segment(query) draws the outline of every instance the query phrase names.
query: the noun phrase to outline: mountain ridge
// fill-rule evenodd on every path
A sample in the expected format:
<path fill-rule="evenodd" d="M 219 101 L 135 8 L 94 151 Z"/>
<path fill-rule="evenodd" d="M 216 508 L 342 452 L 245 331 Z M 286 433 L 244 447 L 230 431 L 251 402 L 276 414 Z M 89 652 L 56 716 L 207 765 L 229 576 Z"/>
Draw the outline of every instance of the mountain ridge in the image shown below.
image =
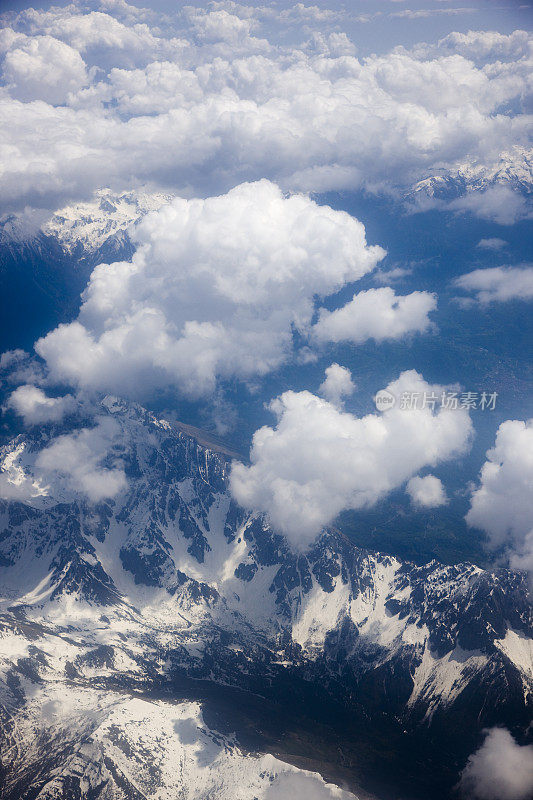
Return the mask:
<path fill-rule="evenodd" d="M 306 553 L 295 553 L 265 519 L 237 508 L 226 490 L 230 461 L 140 407 L 107 397 L 96 411 L 117 424 L 103 467 L 121 463 L 129 483 L 115 499 L 92 503 L 59 479 L 53 494 L 38 494 L 25 503 L 3 503 L 1 511 L 0 558 L 1 614 L 8 631 L 28 626 L 10 645 L 18 656 L 3 658 L 2 703 L 22 714 L 32 702 L 16 680 L 38 687 L 65 676 L 77 685 L 88 681 L 94 690 L 144 692 L 163 688 L 169 694 L 188 680 L 241 689 L 277 702 L 283 696 L 296 717 L 315 708 L 316 724 L 334 712 L 358 743 L 363 719 L 392 736 L 404 735 L 419 743 L 424 736 L 452 759 L 456 773 L 467 753 L 454 751 L 453 730 L 459 719 L 473 727 L 463 747 L 471 747 L 486 725 L 505 724 L 525 737 L 533 687 L 533 620 L 526 576 L 503 569 L 492 574 L 470 564 L 443 566 L 434 561 L 422 567 L 357 548 L 334 530 L 326 531 Z M 42 445 L 88 421 L 84 412 L 78 419 L 23 435 L 2 450 L 2 467 L 31 474 Z M 54 647 L 47 643 L 41 626 L 54 632 Z"/>

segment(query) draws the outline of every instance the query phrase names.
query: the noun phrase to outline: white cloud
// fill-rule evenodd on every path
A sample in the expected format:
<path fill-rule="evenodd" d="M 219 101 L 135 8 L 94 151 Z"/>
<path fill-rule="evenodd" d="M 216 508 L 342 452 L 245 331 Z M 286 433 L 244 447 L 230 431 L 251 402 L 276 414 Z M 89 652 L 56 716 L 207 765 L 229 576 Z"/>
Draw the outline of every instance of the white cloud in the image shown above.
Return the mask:
<path fill-rule="evenodd" d="M 533 539 L 531 533 L 533 529 L 533 421 L 507 420 L 500 425 L 496 437 L 495 446 L 487 452 L 481 472 L 479 485 L 472 494 L 471 507 L 466 517 L 467 523 L 488 532 L 491 547 L 495 549 L 505 546 L 509 551 L 515 567 L 527 569 L 529 564 L 533 565 Z"/>
<path fill-rule="evenodd" d="M 461 777 L 461 787 L 466 797 L 476 800 L 529 800 L 533 794 L 533 745 L 520 746 L 505 728 L 493 728 L 487 732 L 485 740 L 481 747 L 470 757 Z"/>
<path fill-rule="evenodd" d="M 395 267 L 388 270 L 377 270 L 373 277 L 374 281 L 381 284 L 388 284 L 399 280 L 413 273 L 412 267 Z"/>
<path fill-rule="evenodd" d="M 498 251 L 506 247 L 508 243 L 504 240 L 495 236 L 490 238 L 484 238 L 479 241 L 477 245 L 478 248 L 489 250 Z"/>
<path fill-rule="evenodd" d="M 20 26 L 31 34 L 36 35 L 43 33 L 62 40 L 85 55 L 95 54 L 102 65 L 107 62 L 101 60 L 107 51 L 112 55 L 115 62 L 122 63 L 122 55 L 126 54 L 126 63 L 130 65 L 142 56 L 143 50 L 147 58 L 156 56 L 161 46 L 161 39 L 154 35 L 147 24 L 132 19 L 129 24 L 119 21 L 113 14 L 96 11 L 84 12 L 71 5 L 65 8 L 53 7 L 45 11 L 28 8 L 19 15 Z"/>
<path fill-rule="evenodd" d="M 467 451 L 472 433 L 471 419 L 465 409 L 441 409 L 433 413 L 429 408 L 402 411 L 400 403 L 381 414 L 369 414 L 361 418 L 342 412 L 338 408 L 306 391 L 297 393 L 289 391 L 271 403 L 271 408 L 277 418 L 276 428 L 264 426 L 254 434 L 250 455 L 251 465 L 234 464 L 229 485 L 234 497 L 244 507 L 266 513 L 274 527 L 282 531 L 296 548 L 303 548 L 344 509 L 368 507 L 423 469 Z M 404 373 L 386 388 L 398 398 L 404 392 L 440 392 L 442 387 L 429 386 L 418 373 L 412 371 Z"/>
<path fill-rule="evenodd" d="M 354 56 L 356 52 L 356 47 L 345 33 L 334 32 L 327 34 L 314 32 L 306 47 L 307 51 L 335 58 L 345 56 Z"/>
<path fill-rule="evenodd" d="M 290 7 L 282 10 L 277 15 L 280 20 L 297 22 L 299 24 L 304 21 L 309 22 L 314 22 L 321 25 L 329 21 L 334 21 L 342 18 L 345 12 L 341 10 L 336 10 L 325 8 L 321 8 L 316 5 L 311 5 L 307 6 L 303 3 L 299 2 Z"/>
<path fill-rule="evenodd" d="M 134 234 L 139 247 L 132 261 L 98 266 L 91 276 L 78 321 L 59 327 L 36 344 L 36 351 L 46 360 L 54 379 L 119 394 L 149 394 L 156 386 L 173 384 L 192 396 L 213 391 L 218 377 L 247 379 L 265 374 L 291 357 L 293 327 L 305 334 L 309 331 L 316 298 L 325 297 L 372 270 L 385 253 L 380 247 L 366 245 L 364 226 L 347 214 L 316 203 L 302 195 L 285 197 L 277 186 L 267 181 L 238 186 L 224 196 L 198 200 L 177 199 L 144 218 Z"/>
<path fill-rule="evenodd" d="M 41 100 L 52 105 L 59 105 L 66 102 L 70 93 L 78 91 L 89 82 L 86 66 L 78 51 L 61 41 L 50 36 L 38 36 L 34 37 L 16 36 L 11 46 L 4 55 L 2 70 L 2 77 L 13 97 L 23 101 Z"/>
<path fill-rule="evenodd" d="M 418 291 L 405 296 L 397 296 L 392 288 L 386 287 L 359 292 L 354 295 L 352 300 L 343 307 L 332 312 L 322 308 L 317 322 L 313 328 L 313 334 L 319 342 L 331 341 L 333 342 L 348 341 L 360 343 L 372 338 L 379 342 L 388 339 L 396 339 L 412 333 L 427 331 L 431 324 L 428 314 L 435 309 L 437 304 L 436 297 L 430 293 Z"/>
<path fill-rule="evenodd" d="M 332 363 L 325 371 L 326 377 L 319 389 L 319 394 L 335 406 L 341 408 L 343 404 L 343 398 L 351 395 L 355 390 L 355 385 L 352 379 L 350 370 L 336 363 Z"/>
<path fill-rule="evenodd" d="M 522 542 L 518 544 L 516 551 L 510 553 L 510 568 L 524 571 L 528 573 L 532 590 L 533 590 L 533 527 L 525 536 Z"/>
<path fill-rule="evenodd" d="M 15 349 L 3 352 L 0 356 L 0 371 L 6 371 L 17 367 L 29 358 L 29 354 L 25 351 L 21 349 Z"/>
<path fill-rule="evenodd" d="M 432 475 L 428 475 L 424 477 L 413 477 L 407 482 L 406 490 L 411 499 L 413 505 L 422 508 L 429 508 L 438 507 L 446 504 L 447 499 L 443 484 L 440 479 Z"/>
<path fill-rule="evenodd" d="M 69 489 L 86 495 L 91 502 L 96 502 L 113 497 L 126 488 L 127 482 L 123 468 L 118 465 L 108 467 L 101 465 L 109 456 L 109 450 L 119 430 L 115 422 L 101 417 L 94 428 L 87 428 L 55 438 L 36 458 L 35 465 L 37 473 L 42 475 L 44 481 L 63 481 Z"/>
<path fill-rule="evenodd" d="M 482 63 L 489 61 L 519 60 L 530 56 L 532 48 L 532 38 L 526 30 L 516 30 L 507 35 L 495 31 L 471 30 L 465 33 L 453 32 L 438 41 L 437 50 L 459 54 L 470 60 Z"/>
<path fill-rule="evenodd" d="M 358 61 L 345 31 L 320 31 L 319 9 L 301 7 L 319 29 L 306 32 L 307 44 L 287 46 L 284 36 L 285 22 L 269 17 L 270 42 L 252 35 L 265 12 L 259 9 L 242 14 L 237 7 L 183 10 L 172 23 L 156 14 L 141 23 L 117 3 L 108 5 L 109 13 L 80 11 L 74 7 L 24 11 L 13 20 L 14 29 L 5 36 L 5 46 L 18 54 L 9 68 L 14 73 L 0 96 L 5 127 L 0 132 L 5 173 L 0 184 L 5 204 L 59 206 L 67 197 L 82 198 L 106 184 L 117 191 L 144 183 L 187 196 L 224 191 L 242 181 L 268 177 L 287 189 L 318 190 L 366 187 L 374 191 L 409 186 L 435 169 L 454 172 L 460 165 L 475 163 L 481 171 L 498 163 L 503 152 L 528 146 L 527 117 L 516 109 L 527 92 L 530 70 L 522 31 L 484 43 L 450 39 L 435 48 L 402 49 Z M 475 211 L 493 219 L 517 219 L 526 212 L 517 198 L 496 198 L 487 190 Z M 37 53 L 29 73 L 20 54 L 28 47 Z M 45 42 L 58 42 L 49 59 L 38 52 Z M 483 51 L 488 62 L 477 66 L 468 54 Z M 477 201 L 469 197 L 456 210 L 472 210 Z M 92 69 L 85 89 L 85 62 Z M 54 108 L 51 102 L 67 102 L 67 107 Z M 48 102 L 19 103 L 37 97 Z M 49 73 L 41 65 L 51 63 Z"/>
<path fill-rule="evenodd" d="M 500 267 L 479 269 L 461 276 L 454 282 L 457 287 L 475 294 L 476 300 L 482 303 L 501 302 L 516 299 L 527 300 L 533 298 L 533 267 Z"/>
<path fill-rule="evenodd" d="M 269 785 L 264 796 L 265 800 L 286 800 L 290 798 L 294 800 L 354 800 L 355 796 L 330 784 L 325 784 L 321 777 L 315 774 L 280 772 Z"/>
<path fill-rule="evenodd" d="M 193 31 L 203 42 L 216 43 L 222 41 L 234 45 L 250 36 L 255 22 L 252 18 L 242 18 L 223 9 L 218 9 L 210 12 L 200 9 L 189 7 L 186 12 L 192 24 Z"/>
<path fill-rule="evenodd" d="M 531 212 L 526 199 L 521 195 L 506 185 L 494 185 L 483 191 L 470 192 L 465 195 L 450 202 L 447 207 L 456 212 L 469 212 L 480 218 L 502 225 L 511 225 L 520 220 L 529 217 Z"/>
<path fill-rule="evenodd" d="M 76 408 L 77 404 L 74 398 L 70 395 L 55 398 L 47 396 L 42 389 L 30 384 L 24 384 L 16 389 L 9 397 L 6 405 L 23 418 L 25 425 L 37 425 L 49 422 L 58 422 L 66 415 L 73 412 Z"/>
<path fill-rule="evenodd" d="M 397 12 L 391 12 L 390 17 L 394 18 L 417 19 L 422 19 L 437 16 L 453 16 L 476 13 L 478 9 L 471 7 L 456 7 L 452 8 L 437 8 L 419 9 L 415 10 L 407 9 Z"/>
<path fill-rule="evenodd" d="M 95 416 L 93 427 L 79 429 L 52 439 L 43 449 L 37 450 L 27 445 L 24 441 L 14 447 L 10 445 L 4 448 L 0 454 L 0 495 L 1 499 L 16 500 L 26 503 L 71 502 L 74 496 L 84 495 L 91 503 L 112 498 L 126 488 L 127 483 L 125 473 L 120 460 L 113 455 L 113 449 L 120 440 L 121 430 L 115 420 L 102 416 Z"/>

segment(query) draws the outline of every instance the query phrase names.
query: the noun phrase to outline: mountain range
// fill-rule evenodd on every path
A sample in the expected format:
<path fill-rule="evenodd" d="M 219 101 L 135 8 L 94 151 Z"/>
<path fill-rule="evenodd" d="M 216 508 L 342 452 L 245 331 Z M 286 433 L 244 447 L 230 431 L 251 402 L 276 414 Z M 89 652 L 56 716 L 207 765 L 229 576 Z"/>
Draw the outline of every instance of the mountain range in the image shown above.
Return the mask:
<path fill-rule="evenodd" d="M 227 485 L 232 461 L 222 446 L 200 444 L 196 436 L 121 398 L 103 397 L 89 415 L 85 407 L 60 423 L 42 425 L 16 437 L 1 449 L 0 466 L 14 498 L 0 504 L 0 697 L 2 721 L 2 800 L 94 798 L 265 798 L 300 797 L 405 800 L 451 798 L 468 755 L 480 744 L 483 728 L 503 724 L 520 740 L 526 742 L 533 703 L 531 592 L 525 575 L 504 569 L 489 572 L 467 563 L 445 566 L 434 561 L 422 566 L 356 547 L 334 527 L 325 531 L 309 550 L 297 552 L 260 515 L 247 513 L 233 502 Z M 106 426 L 110 442 L 101 469 L 122 469 L 127 480 L 113 499 L 90 500 L 66 471 L 44 481 L 38 470 L 39 454 L 53 441 L 96 424 Z"/>

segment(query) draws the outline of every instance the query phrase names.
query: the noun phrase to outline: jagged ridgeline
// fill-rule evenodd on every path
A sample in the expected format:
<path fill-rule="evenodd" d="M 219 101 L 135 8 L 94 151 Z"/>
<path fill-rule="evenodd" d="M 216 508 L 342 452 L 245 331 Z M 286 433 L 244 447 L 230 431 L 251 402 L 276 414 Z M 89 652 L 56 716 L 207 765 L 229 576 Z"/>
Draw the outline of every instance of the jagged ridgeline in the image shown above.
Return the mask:
<path fill-rule="evenodd" d="M 279 798 L 291 796 L 296 786 L 315 797 L 406 798 L 450 798 L 462 767 L 486 726 L 504 724 L 517 735 L 526 731 L 532 712 L 531 640 L 533 627 L 526 576 L 506 570 L 489 573 L 469 564 L 418 566 L 356 548 L 336 530 L 327 530 L 307 552 L 295 553 L 264 519 L 236 507 L 227 490 L 230 457 L 134 405 L 105 398 L 98 414 L 112 420 L 118 434 L 107 459 L 122 465 L 128 482 L 113 500 L 91 503 L 59 477 L 52 493 L 45 486 L 30 502 L 4 501 L 0 507 L 0 643 L 2 736 L 1 799 L 104 798 Z M 36 456 L 51 439 L 85 424 L 74 416 L 68 423 L 19 436 L 1 451 L 2 466 L 19 480 L 31 479 Z"/>

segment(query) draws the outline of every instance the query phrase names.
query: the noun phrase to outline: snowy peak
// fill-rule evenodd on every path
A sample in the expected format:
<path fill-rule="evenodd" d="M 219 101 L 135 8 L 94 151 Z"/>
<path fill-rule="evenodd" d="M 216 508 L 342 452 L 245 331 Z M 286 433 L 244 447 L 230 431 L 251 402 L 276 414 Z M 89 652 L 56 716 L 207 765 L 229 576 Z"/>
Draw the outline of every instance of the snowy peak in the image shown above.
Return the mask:
<path fill-rule="evenodd" d="M 533 155 L 531 151 L 521 147 L 516 147 L 511 151 L 502 153 L 499 159 L 490 166 L 483 164 L 467 163 L 459 165 L 454 172 L 444 171 L 429 176 L 415 184 L 407 196 L 411 199 L 422 196 L 443 200 L 453 200 L 467 193 L 485 190 L 495 186 L 507 186 L 520 193 L 528 196 L 531 192 L 533 185 Z"/>
<path fill-rule="evenodd" d="M 122 250 L 131 248 L 127 231 L 148 213 L 156 210 L 173 199 L 171 195 L 141 191 L 131 191 L 115 193 L 108 189 L 100 189 L 89 201 L 72 204 L 58 210 L 51 216 L 47 212 L 30 209 L 19 214 L 10 214 L 0 218 L 0 245 L 9 248 L 33 247 L 39 251 L 49 249 L 52 240 L 60 249 L 65 257 L 87 258 L 105 249 L 110 258 L 114 252 L 119 256 Z"/>
<path fill-rule="evenodd" d="M 84 203 L 77 203 L 57 211 L 49 221 L 42 226 L 43 233 L 56 238 L 67 252 L 81 251 L 91 253 L 102 247 L 106 241 L 113 237 L 118 241 L 125 236 L 129 227 L 137 222 L 146 214 L 156 210 L 171 200 L 172 196 L 162 194 L 130 191 L 116 194 L 107 189 L 103 189 L 96 192 L 92 200 Z"/>

